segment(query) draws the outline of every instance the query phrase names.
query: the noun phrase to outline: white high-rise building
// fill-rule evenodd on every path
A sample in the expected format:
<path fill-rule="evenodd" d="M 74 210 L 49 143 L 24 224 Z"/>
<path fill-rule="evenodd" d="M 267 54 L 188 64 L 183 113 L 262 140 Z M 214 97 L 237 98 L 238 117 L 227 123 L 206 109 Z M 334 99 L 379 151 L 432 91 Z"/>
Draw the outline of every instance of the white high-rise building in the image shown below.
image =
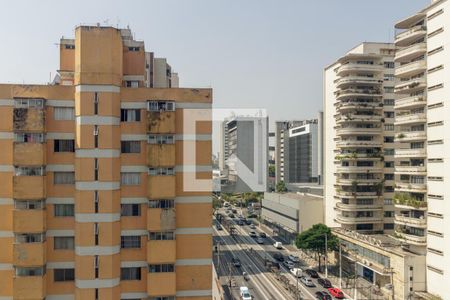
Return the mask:
<path fill-rule="evenodd" d="M 392 232 L 394 212 L 392 201 L 394 186 L 394 57 L 395 48 L 393 44 L 385 43 L 361 43 L 324 70 L 324 175 L 325 221 L 328 226 L 343 228 L 369 234 Z"/>
<path fill-rule="evenodd" d="M 395 43 L 398 49 L 395 58 L 400 64 L 396 69 L 395 75 L 400 81 L 396 87 L 396 92 L 399 96 L 395 106 L 396 114 L 396 139 L 401 142 L 401 147 L 395 152 L 399 162 L 396 166 L 396 235 L 409 244 L 410 248 L 421 250 L 426 253 L 427 269 L 427 291 L 444 299 L 450 299 L 450 201 L 450 113 L 450 2 L 445 0 L 435 0 L 425 9 L 397 23 L 395 27 L 400 31 L 396 36 Z"/>

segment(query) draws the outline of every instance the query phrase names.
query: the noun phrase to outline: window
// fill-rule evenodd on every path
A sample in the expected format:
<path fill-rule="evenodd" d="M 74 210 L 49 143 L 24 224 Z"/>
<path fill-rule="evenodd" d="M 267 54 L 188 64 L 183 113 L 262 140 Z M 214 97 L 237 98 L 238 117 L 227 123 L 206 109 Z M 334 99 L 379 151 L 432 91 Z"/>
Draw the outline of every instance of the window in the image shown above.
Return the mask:
<path fill-rule="evenodd" d="M 151 297 L 147 299 L 149 300 L 175 300 L 175 296 L 162 296 L 158 297 Z"/>
<path fill-rule="evenodd" d="M 395 67 L 395 63 L 391 61 L 388 61 L 384 62 L 384 67 L 387 68 L 393 69 Z"/>
<path fill-rule="evenodd" d="M 430 56 L 439 52 L 443 51 L 445 49 L 443 48 L 445 47 L 442 46 L 438 47 L 428 52 L 428 56 Z"/>
<path fill-rule="evenodd" d="M 162 209 L 173 208 L 174 206 L 174 200 L 172 199 L 166 199 L 162 200 L 149 200 L 148 205 L 149 208 L 164 208 Z"/>
<path fill-rule="evenodd" d="M 444 236 L 444 234 L 442 233 L 430 230 L 428 230 L 427 233 L 437 237 L 439 237 L 443 238 Z"/>
<path fill-rule="evenodd" d="M 439 200 L 443 200 L 443 196 L 441 195 L 432 194 L 428 194 L 428 198 Z"/>
<path fill-rule="evenodd" d="M 136 52 L 140 50 L 140 48 L 138 47 L 128 47 L 128 50 L 132 52 Z"/>
<path fill-rule="evenodd" d="M 393 93 L 394 91 L 394 87 L 384 87 L 384 92 L 387 93 Z"/>
<path fill-rule="evenodd" d="M 23 99 L 14 99 L 15 108 L 43 108 L 44 106 L 44 99 L 36 99 L 28 98 L 30 99 L 25 98 Z"/>
<path fill-rule="evenodd" d="M 170 272 L 174 272 L 175 266 L 174 268 L 174 264 L 156 264 L 158 265 L 153 264 L 152 265 L 148 265 L 148 269 L 150 273 Z"/>
<path fill-rule="evenodd" d="M 75 152 L 74 144 L 74 140 L 54 140 L 54 152 Z"/>
<path fill-rule="evenodd" d="M 73 107 L 54 107 L 54 119 L 57 120 L 75 120 L 75 112 Z"/>
<path fill-rule="evenodd" d="M 444 217 L 444 215 L 439 213 L 429 212 L 428 211 L 428 216 L 431 217 L 443 219 Z"/>
<path fill-rule="evenodd" d="M 149 135 L 148 138 L 148 143 L 151 144 L 173 144 L 174 142 L 174 136 L 172 135 Z"/>
<path fill-rule="evenodd" d="M 442 121 L 438 121 L 434 122 L 429 122 L 428 125 L 429 127 L 440 126 L 441 126 L 445 123 Z"/>
<path fill-rule="evenodd" d="M 121 204 L 121 216 L 140 216 L 141 214 L 141 208 L 140 210 L 141 205 L 139 204 Z"/>
<path fill-rule="evenodd" d="M 424 143 L 422 142 L 414 142 L 410 143 L 410 148 L 413 149 L 423 149 L 424 147 Z"/>
<path fill-rule="evenodd" d="M 384 139 L 384 143 L 394 143 L 394 137 L 392 136 L 385 136 Z"/>
<path fill-rule="evenodd" d="M 151 175 L 174 175 L 175 173 L 174 168 L 165 168 L 161 167 L 163 168 L 149 168 L 148 170 L 148 174 Z"/>
<path fill-rule="evenodd" d="M 385 119 L 386 118 L 394 118 L 395 115 L 394 112 L 384 112 Z"/>
<path fill-rule="evenodd" d="M 54 204 L 54 213 L 55 217 L 70 217 L 74 216 L 74 204 Z"/>
<path fill-rule="evenodd" d="M 438 65 L 438 66 L 431 68 L 428 70 L 428 74 L 444 69 L 444 65 Z"/>
<path fill-rule="evenodd" d="M 384 217 L 389 218 L 395 217 L 394 216 L 394 211 L 384 211 Z"/>
<path fill-rule="evenodd" d="M 384 130 L 387 131 L 394 131 L 394 125 L 392 124 L 385 124 L 384 126 Z"/>
<path fill-rule="evenodd" d="M 141 268 L 139 267 L 128 267 L 124 268 L 121 268 L 121 280 L 141 280 Z"/>
<path fill-rule="evenodd" d="M 444 271 L 438 268 L 428 265 L 427 264 L 427 268 L 432 271 L 436 273 L 441 274 L 441 275 L 444 274 Z"/>
<path fill-rule="evenodd" d="M 395 149 L 384 149 L 384 155 L 389 155 L 387 156 L 394 155 L 395 151 Z"/>
<path fill-rule="evenodd" d="M 395 100 L 393 99 L 384 99 L 384 106 L 394 106 L 395 102 Z"/>
<path fill-rule="evenodd" d="M 14 133 L 14 140 L 15 142 L 30 143 L 42 143 L 45 141 L 45 137 L 43 133 Z"/>
<path fill-rule="evenodd" d="M 442 102 L 438 102 L 440 103 L 436 103 L 428 105 L 428 109 L 433 109 L 441 107 L 445 106 L 444 105 L 444 103 Z"/>
<path fill-rule="evenodd" d="M 430 20 L 440 15 L 444 12 L 443 9 L 441 9 L 437 11 L 427 17 L 428 20 Z"/>
<path fill-rule="evenodd" d="M 394 81 L 395 79 L 395 78 L 394 74 L 384 74 L 384 81 Z"/>
<path fill-rule="evenodd" d="M 94 147 L 97 148 L 98 148 L 98 144 L 99 138 L 98 140 L 99 130 L 98 125 L 94 125 L 94 133 L 93 131 L 94 139 Z"/>
<path fill-rule="evenodd" d="M 54 237 L 54 250 L 70 250 L 74 249 L 74 237 Z"/>
<path fill-rule="evenodd" d="M 121 141 L 121 152 L 124 153 L 140 153 L 141 151 L 141 142 L 139 141 Z"/>
<path fill-rule="evenodd" d="M 138 122 L 142 119 L 139 118 L 141 117 L 139 109 L 121 109 L 121 122 Z"/>
<path fill-rule="evenodd" d="M 431 181 L 443 181 L 443 177 L 439 176 L 428 176 L 428 180 Z"/>
<path fill-rule="evenodd" d="M 99 99 L 99 97 L 98 92 L 94 92 L 94 115 L 98 115 Z"/>
<path fill-rule="evenodd" d="M 385 174 L 384 175 L 384 179 L 387 180 L 394 180 L 394 174 L 391 174 L 387 173 Z"/>
<path fill-rule="evenodd" d="M 45 273 L 45 267 L 16 267 L 15 270 L 15 275 L 20 277 L 27 276 L 43 276 Z"/>
<path fill-rule="evenodd" d="M 387 168 L 393 168 L 394 166 L 394 162 L 390 161 L 386 161 L 384 164 L 384 167 Z"/>
<path fill-rule="evenodd" d="M 141 237 L 139 236 L 121 236 L 121 248 L 141 248 Z"/>
<path fill-rule="evenodd" d="M 394 228 L 394 223 L 385 223 L 384 225 L 384 229 L 387 230 L 393 230 Z"/>
<path fill-rule="evenodd" d="M 430 145 L 443 144 L 444 142 L 442 139 L 440 140 L 428 140 L 427 144 L 428 142 L 428 145 Z"/>
<path fill-rule="evenodd" d="M 172 232 L 149 232 L 149 240 L 174 240 L 175 238 L 174 233 Z"/>
<path fill-rule="evenodd" d="M 444 255 L 443 251 L 432 248 L 427 248 L 428 250 L 428 252 L 442 256 Z"/>
<path fill-rule="evenodd" d="M 155 111 L 157 112 L 162 111 L 175 111 L 175 102 L 173 101 L 148 101 L 148 110 L 151 111 Z"/>
<path fill-rule="evenodd" d="M 428 34 L 428 38 L 430 38 L 439 34 L 443 32 L 444 30 L 442 27 Z"/>
<path fill-rule="evenodd" d="M 139 81 L 126 81 L 126 87 L 134 88 L 138 88 L 139 86 Z"/>
<path fill-rule="evenodd" d="M 15 239 L 16 243 L 40 243 L 44 242 L 46 237 L 45 234 L 46 233 L 33 233 L 35 234 L 29 233 L 31 234 L 17 234 L 15 235 Z"/>
<path fill-rule="evenodd" d="M 121 184 L 124 185 L 139 185 L 140 183 L 140 173 L 128 172 L 122 172 L 121 175 Z"/>
<path fill-rule="evenodd" d="M 15 176 L 43 176 L 45 172 L 44 167 L 15 167 Z"/>
<path fill-rule="evenodd" d="M 356 230 L 372 230 L 373 228 L 373 224 L 356 224 Z"/>
<path fill-rule="evenodd" d="M 71 49 L 71 50 L 75 49 L 75 45 L 67 44 L 63 45 L 65 46 L 65 49 Z"/>
<path fill-rule="evenodd" d="M 385 197 L 384 202 L 384 204 L 387 205 L 392 205 L 393 204 L 393 200 L 391 199 L 386 199 Z"/>
<path fill-rule="evenodd" d="M 75 182 L 75 172 L 54 172 L 54 184 L 74 184 Z"/>
<path fill-rule="evenodd" d="M 45 208 L 45 200 L 14 200 L 14 205 L 15 209 L 41 209 Z"/>
<path fill-rule="evenodd" d="M 442 84 L 439 84 L 431 86 L 428 87 L 428 91 L 431 91 L 439 89 L 444 87 L 444 84 L 440 83 Z"/>
<path fill-rule="evenodd" d="M 73 281 L 75 276 L 74 276 L 75 274 L 74 269 L 54 269 L 54 281 L 56 282 L 69 281 Z"/>

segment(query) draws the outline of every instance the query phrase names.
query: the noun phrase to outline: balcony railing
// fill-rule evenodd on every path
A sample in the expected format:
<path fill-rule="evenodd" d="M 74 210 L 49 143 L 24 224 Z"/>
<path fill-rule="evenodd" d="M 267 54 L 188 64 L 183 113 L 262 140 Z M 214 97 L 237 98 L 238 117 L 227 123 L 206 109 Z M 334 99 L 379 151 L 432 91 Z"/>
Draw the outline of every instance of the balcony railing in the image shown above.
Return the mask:
<path fill-rule="evenodd" d="M 424 166 L 395 166 L 395 173 L 404 174 L 409 174 L 422 173 L 426 172 L 426 167 Z"/>
<path fill-rule="evenodd" d="M 395 55 L 395 59 L 396 61 L 409 60 L 407 59 L 411 57 L 411 58 L 424 54 L 427 50 L 426 44 L 423 41 L 422 43 L 412 44 L 414 45 L 397 50 L 396 54 Z"/>
<path fill-rule="evenodd" d="M 425 218 L 416 218 L 408 216 L 402 215 L 395 215 L 395 219 L 394 220 L 396 224 L 397 224 L 414 227 L 422 228 L 426 228 L 427 224 L 427 222 Z"/>
<path fill-rule="evenodd" d="M 426 238 L 425 236 L 421 236 L 410 234 L 404 232 L 398 231 L 396 228 L 395 233 L 395 237 L 402 240 L 406 241 L 408 243 L 419 246 L 426 245 Z"/>
<path fill-rule="evenodd" d="M 408 132 L 402 132 L 398 133 L 395 137 L 395 141 L 400 142 L 405 142 L 416 141 L 425 140 L 426 138 L 426 132 L 424 131 L 412 131 Z"/>
<path fill-rule="evenodd" d="M 383 222 L 383 218 L 379 217 L 380 216 L 365 217 L 349 216 L 345 216 L 341 214 L 337 214 L 336 217 L 337 222 L 341 223 L 341 224 L 370 223 L 378 223 Z"/>
<path fill-rule="evenodd" d="M 425 106 L 426 104 L 426 98 L 423 96 L 411 96 L 407 97 L 398 99 L 395 100 L 395 109 L 403 109 L 407 108 Z"/>
<path fill-rule="evenodd" d="M 417 25 L 396 35 L 395 40 L 395 44 L 398 46 L 407 46 L 409 42 L 410 42 L 419 37 L 426 34 L 426 26 L 421 25 Z"/>
<path fill-rule="evenodd" d="M 384 67 L 382 64 L 377 64 L 379 63 L 373 64 L 365 64 L 351 63 L 347 63 L 340 66 L 337 72 L 338 77 L 339 76 L 346 73 L 357 72 L 363 72 L 361 71 L 368 72 L 379 72 L 383 71 Z"/>
<path fill-rule="evenodd" d="M 343 211 L 354 211 L 361 210 L 372 211 L 381 210 L 383 209 L 383 205 L 377 204 L 378 203 L 370 204 L 366 204 L 362 205 L 356 204 L 346 204 L 341 202 L 337 202 L 336 205 L 337 208 Z"/>
<path fill-rule="evenodd" d="M 424 113 L 417 113 L 417 114 L 397 115 L 395 118 L 395 125 L 400 125 L 416 123 L 426 123 L 427 119 L 426 114 Z"/>
<path fill-rule="evenodd" d="M 414 74 L 418 74 L 423 72 L 427 69 L 427 65 L 425 60 L 418 60 L 420 61 L 416 61 L 405 64 L 400 66 L 395 69 L 395 76 L 400 77 L 409 77 Z"/>
<path fill-rule="evenodd" d="M 417 157 L 421 158 L 422 157 L 426 157 L 426 150 L 422 148 L 418 148 L 420 149 L 396 149 L 395 152 L 395 157 L 402 158 L 412 158 Z"/>
<path fill-rule="evenodd" d="M 403 82 L 398 83 L 395 87 L 394 91 L 397 93 L 401 94 L 410 93 L 426 88 L 426 79 L 423 77 L 419 78 L 416 78 Z"/>
<path fill-rule="evenodd" d="M 381 147 L 383 143 L 380 141 L 366 141 L 350 140 L 346 140 L 344 141 L 338 141 L 336 144 L 337 147 L 347 148 L 350 147 Z"/>

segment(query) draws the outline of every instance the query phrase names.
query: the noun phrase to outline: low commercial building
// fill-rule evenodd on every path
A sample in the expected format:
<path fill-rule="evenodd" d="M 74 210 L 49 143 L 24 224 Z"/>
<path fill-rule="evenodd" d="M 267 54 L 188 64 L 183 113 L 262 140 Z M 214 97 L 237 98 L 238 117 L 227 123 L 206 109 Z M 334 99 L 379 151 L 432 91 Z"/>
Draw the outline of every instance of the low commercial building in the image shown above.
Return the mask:
<path fill-rule="evenodd" d="M 324 220 L 323 197 L 320 195 L 304 192 L 290 193 L 269 193 L 265 192 L 262 201 L 262 208 L 261 215 L 264 224 L 270 227 L 287 243 L 292 243 L 298 234 L 310 228 L 313 224 L 323 223 Z"/>
<path fill-rule="evenodd" d="M 376 290 L 382 293 L 385 299 L 420 299 L 420 295 L 426 290 L 426 275 L 424 271 L 426 264 L 425 256 L 414 253 L 410 251 L 408 245 L 399 242 L 398 240 L 386 235 L 366 235 L 341 228 L 334 228 L 333 233 L 339 238 L 341 246 L 342 262 L 343 274 L 354 275 L 356 269 L 356 274 L 359 278 L 363 278 L 369 283 L 361 289 L 361 293 L 371 293 Z M 337 251 L 336 256 L 337 261 L 339 261 L 339 255 Z"/>

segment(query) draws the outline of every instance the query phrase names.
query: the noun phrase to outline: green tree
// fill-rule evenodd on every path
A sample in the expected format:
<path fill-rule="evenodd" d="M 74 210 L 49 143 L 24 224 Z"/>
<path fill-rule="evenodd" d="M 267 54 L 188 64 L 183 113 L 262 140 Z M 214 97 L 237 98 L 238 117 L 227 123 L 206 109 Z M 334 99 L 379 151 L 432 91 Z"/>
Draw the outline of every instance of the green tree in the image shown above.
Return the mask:
<path fill-rule="evenodd" d="M 287 189 L 286 185 L 284 181 L 279 181 L 276 185 L 276 192 L 281 193 L 286 192 L 287 190 Z"/>
<path fill-rule="evenodd" d="M 324 224 L 315 224 L 309 229 L 299 234 L 296 238 L 295 245 L 296 243 L 297 248 L 307 251 L 311 251 L 315 253 L 316 257 L 319 257 L 319 271 L 321 268 L 320 254 L 325 254 L 325 236 L 327 236 L 327 250 L 329 251 L 337 249 L 338 241 L 337 237 L 331 233 L 331 229 Z"/>
<path fill-rule="evenodd" d="M 275 167 L 274 165 L 270 165 L 269 168 L 268 173 L 270 178 L 271 177 L 275 177 Z"/>

